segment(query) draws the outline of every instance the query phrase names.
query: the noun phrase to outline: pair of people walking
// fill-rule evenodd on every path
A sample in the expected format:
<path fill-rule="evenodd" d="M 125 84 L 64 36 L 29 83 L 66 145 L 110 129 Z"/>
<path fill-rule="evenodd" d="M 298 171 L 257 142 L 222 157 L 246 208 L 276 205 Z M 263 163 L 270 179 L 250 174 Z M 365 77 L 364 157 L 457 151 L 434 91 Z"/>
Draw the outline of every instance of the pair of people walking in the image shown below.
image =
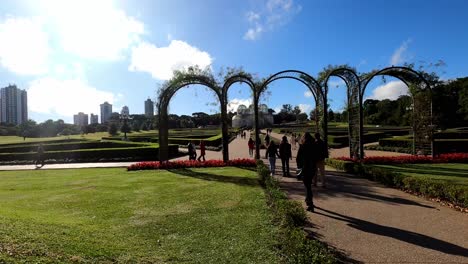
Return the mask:
<path fill-rule="evenodd" d="M 201 160 L 202 158 L 205 162 L 206 148 L 205 144 L 203 140 L 201 140 L 200 143 L 199 147 L 200 149 L 200 157 L 199 155 L 197 160 L 197 157 L 196 148 L 193 142 L 189 142 L 187 148 L 188 146 L 188 150 L 189 160 L 194 160 L 203 161 Z"/>
<path fill-rule="evenodd" d="M 274 175 L 276 170 L 276 157 L 281 158 L 283 176 L 286 177 L 290 176 L 289 169 L 289 160 L 292 159 L 291 144 L 288 143 L 286 136 L 283 136 L 281 142 L 278 147 L 273 140 L 270 141 L 266 150 L 266 154 L 265 155 L 269 162 L 271 175 Z M 277 152 L 279 148 L 279 153 Z"/>
<path fill-rule="evenodd" d="M 303 182 L 306 189 L 306 196 L 305 201 L 308 207 L 306 208 L 310 211 L 314 211 L 312 184 L 317 185 L 317 170 L 319 171 L 320 177 L 323 187 L 325 187 L 325 179 L 324 160 L 328 155 L 328 151 L 325 144 L 321 139 L 319 133 L 315 133 L 315 140 L 309 133 L 305 133 L 301 139 L 299 148 L 296 159 L 298 168 L 302 168 L 301 174 Z"/>

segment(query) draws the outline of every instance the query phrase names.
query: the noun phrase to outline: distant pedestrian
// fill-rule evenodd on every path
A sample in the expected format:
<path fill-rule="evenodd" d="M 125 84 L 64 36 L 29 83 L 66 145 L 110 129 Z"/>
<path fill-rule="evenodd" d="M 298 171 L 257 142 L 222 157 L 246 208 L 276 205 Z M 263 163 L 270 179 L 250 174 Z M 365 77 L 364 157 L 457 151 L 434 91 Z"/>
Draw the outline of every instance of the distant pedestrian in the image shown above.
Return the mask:
<path fill-rule="evenodd" d="M 317 170 L 316 165 L 318 158 L 318 152 L 313 138 L 307 131 L 302 138 L 300 144 L 297 156 L 297 160 L 298 166 L 302 166 L 302 171 L 301 173 L 304 185 L 306 189 L 306 197 L 305 201 L 308 207 L 307 210 L 314 212 L 313 196 L 312 189 L 312 182 Z"/>
<path fill-rule="evenodd" d="M 252 139 L 251 137 L 248 142 L 249 156 L 252 157 L 253 157 L 253 151 L 255 148 L 255 143 Z"/>
<path fill-rule="evenodd" d="M 45 162 L 44 159 L 44 150 L 43 145 L 44 144 L 40 143 L 37 150 L 37 154 L 35 163 L 36 167 L 43 167 Z M 42 165 L 38 166 L 39 162 Z"/>
<path fill-rule="evenodd" d="M 243 131 L 243 138 L 246 139 L 246 133 L 247 132 Z"/>
<path fill-rule="evenodd" d="M 289 167 L 289 160 L 293 158 L 292 157 L 291 144 L 288 143 L 287 138 L 286 136 L 283 136 L 282 140 L 279 146 L 279 154 L 281 159 L 282 165 L 282 169 L 283 175 L 284 177 L 288 177 L 290 176 Z"/>
<path fill-rule="evenodd" d="M 324 188 L 326 187 L 325 174 L 325 160 L 328 156 L 328 150 L 325 143 L 321 138 L 320 133 L 315 133 L 315 137 L 316 141 L 315 141 L 317 152 L 317 164 L 316 162 L 317 167 L 317 171 L 316 176 L 314 179 L 314 186 L 317 186 L 317 177 L 321 183 L 322 187 Z"/>
<path fill-rule="evenodd" d="M 292 133 L 291 136 L 291 142 L 290 140 L 292 147 L 292 149 L 295 150 L 296 148 L 296 143 L 297 145 L 296 138 L 296 137 L 294 133 Z"/>
<path fill-rule="evenodd" d="M 264 139 L 265 141 L 265 147 L 268 147 L 270 142 L 270 138 L 268 134 L 269 133 L 267 133 Z"/>
<path fill-rule="evenodd" d="M 193 143 L 193 142 L 190 141 L 187 146 L 188 148 L 189 161 L 190 160 L 196 160 L 196 155 L 197 157 L 195 147 Z"/>
<path fill-rule="evenodd" d="M 202 140 L 200 140 L 200 146 L 199 144 L 200 151 L 200 155 L 197 160 L 200 161 L 201 161 L 201 158 L 203 158 L 203 162 L 205 161 L 205 157 L 206 151 L 205 142 Z"/>
<path fill-rule="evenodd" d="M 276 161 L 276 157 L 280 158 L 279 154 L 278 153 L 278 149 L 276 145 L 273 140 L 271 141 L 270 141 L 268 146 L 266 150 L 265 158 L 267 158 L 269 162 L 270 168 L 270 176 L 272 176 L 275 174 L 275 170 L 276 166 L 275 165 Z"/>

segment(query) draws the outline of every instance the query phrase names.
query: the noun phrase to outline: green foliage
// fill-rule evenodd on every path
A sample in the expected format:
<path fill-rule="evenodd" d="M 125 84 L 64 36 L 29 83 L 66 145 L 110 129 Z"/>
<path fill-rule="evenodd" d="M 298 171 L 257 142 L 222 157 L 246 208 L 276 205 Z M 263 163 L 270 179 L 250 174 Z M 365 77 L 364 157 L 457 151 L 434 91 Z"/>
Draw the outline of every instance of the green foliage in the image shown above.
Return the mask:
<path fill-rule="evenodd" d="M 117 125 L 115 123 L 111 123 L 108 128 L 108 131 L 111 136 L 113 136 L 117 135 L 118 131 Z"/>

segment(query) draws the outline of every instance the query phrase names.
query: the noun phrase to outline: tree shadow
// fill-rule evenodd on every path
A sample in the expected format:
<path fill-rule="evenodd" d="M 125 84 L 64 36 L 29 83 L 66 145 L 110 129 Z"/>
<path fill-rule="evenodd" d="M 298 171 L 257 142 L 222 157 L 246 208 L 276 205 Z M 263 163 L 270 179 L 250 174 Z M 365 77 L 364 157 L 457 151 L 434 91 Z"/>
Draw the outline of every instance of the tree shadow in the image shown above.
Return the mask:
<path fill-rule="evenodd" d="M 318 207 L 316 207 L 316 214 L 318 214 L 341 221 L 347 222 L 347 225 L 364 232 L 371 233 L 392 238 L 421 247 L 452 255 L 456 255 L 466 257 L 468 257 L 468 249 L 445 241 L 414 232 L 377 224 L 367 221 L 344 215 Z"/>
<path fill-rule="evenodd" d="M 258 179 L 254 178 L 241 177 L 221 175 L 208 173 L 204 172 L 195 171 L 185 168 L 179 169 L 171 169 L 167 171 L 184 176 L 195 178 L 208 181 L 213 181 L 227 183 L 235 184 L 243 186 L 247 186 L 256 187 L 260 186 Z"/>
<path fill-rule="evenodd" d="M 365 179 L 348 177 L 349 175 L 345 173 L 335 172 L 327 172 L 327 188 L 325 189 L 318 187 L 313 187 L 314 198 L 321 198 L 325 199 L 330 198 L 352 198 L 362 200 L 383 202 L 392 205 L 407 205 L 423 207 L 423 208 L 436 209 L 436 207 L 419 203 L 415 201 L 395 196 L 386 196 L 378 194 L 372 191 L 372 185 Z M 288 192 L 288 195 L 294 195 L 305 196 L 305 190 L 302 181 L 292 182 L 288 182 L 282 181 L 280 184 L 281 188 Z M 356 184 L 356 180 L 361 181 L 360 184 Z"/>

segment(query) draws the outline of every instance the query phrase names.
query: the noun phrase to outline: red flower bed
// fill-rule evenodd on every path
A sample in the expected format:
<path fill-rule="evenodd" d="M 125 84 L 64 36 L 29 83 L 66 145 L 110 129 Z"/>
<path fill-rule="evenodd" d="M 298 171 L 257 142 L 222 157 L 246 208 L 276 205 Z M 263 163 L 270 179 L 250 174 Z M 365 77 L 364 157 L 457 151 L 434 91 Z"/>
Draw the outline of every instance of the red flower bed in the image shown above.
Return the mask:
<path fill-rule="evenodd" d="M 169 169 L 189 168 L 212 167 L 223 167 L 227 166 L 248 167 L 255 167 L 257 162 L 253 159 L 235 159 L 227 162 L 223 162 L 222 160 L 209 160 L 202 162 L 192 160 L 174 161 L 161 162 L 157 161 L 155 162 L 141 162 L 133 164 L 127 167 L 127 171 L 140 170 L 146 170 Z"/>
<path fill-rule="evenodd" d="M 389 157 L 383 156 L 365 157 L 362 161 L 362 163 L 369 164 L 400 164 L 431 163 L 464 163 L 468 162 L 468 153 L 451 153 L 449 154 L 442 154 L 437 157 L 433 158 L 429 156 L 395 156 Z M 352 159 L 345 157 L 340 157 L 339 160 L 357 162 L 357 160 Z"/>

